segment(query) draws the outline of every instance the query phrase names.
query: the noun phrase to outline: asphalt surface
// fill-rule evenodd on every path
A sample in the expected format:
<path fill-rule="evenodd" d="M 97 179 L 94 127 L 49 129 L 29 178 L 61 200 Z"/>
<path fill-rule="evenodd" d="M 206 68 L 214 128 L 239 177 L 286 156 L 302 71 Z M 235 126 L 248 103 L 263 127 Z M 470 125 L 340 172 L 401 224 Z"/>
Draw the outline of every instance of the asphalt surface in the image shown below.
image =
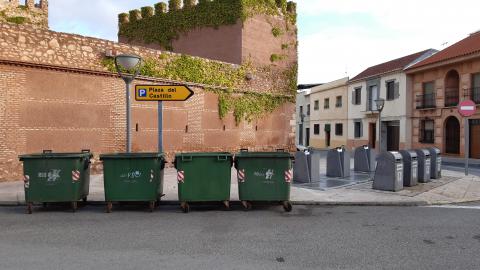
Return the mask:
<path fill-rule="evenodd" d="M 426 207 L 331 207 L 295 206 L 291 213 L 286 213 L 279 207 L 263 207 L 247 212 L 236 209 L 232 211 L 220 211 L 215 208 L 193 207 L 189 214 L 182 214 L 177 207 L 165 206 L 152 213 L 139 206 L 117 209 L 111 214 L 105 214 L 101 206 L 89 206 L 81 209 L 76 213 L 70 213 L 67 208 L 36 208 L 33 215 L 25 215 L 23 207 L 0 207 L 0 270 L 17 269 L 196 269 L 436 269 L 480 269 L 480 204 L 468 204 L 458 208 Z"/>

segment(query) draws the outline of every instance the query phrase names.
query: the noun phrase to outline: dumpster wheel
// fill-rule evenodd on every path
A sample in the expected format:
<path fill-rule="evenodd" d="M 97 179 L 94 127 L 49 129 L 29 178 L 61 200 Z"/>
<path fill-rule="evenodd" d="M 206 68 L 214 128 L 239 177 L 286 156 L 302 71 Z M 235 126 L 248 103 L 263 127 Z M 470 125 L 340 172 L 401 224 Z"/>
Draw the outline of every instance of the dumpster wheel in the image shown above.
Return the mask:
<path fill-rule="evenodd" d="M 245 211 L 248 211 L 252 209 L 252 203 L 248 201 L 241 201 L 242 205 L 243 206 Z"/>
<path fill-rule="evenodd" d="M 224 209 L 227 211 L 231 210 L 230 209 L 230 203 L 227 199 L 226 201 L 223 201 Z"/>
<path fill-rule="evenodd" d="M 190 207 L 188 203 L 187 202 L 183 202 L 182 201 L 181 206 L 183 213 L 188 213 L 190 211 Z"/>
<path fill-rule="evenodd" d="M 290 201 L 286 201 L 284 202 L 283 203 L 283 207 L 286 213 L 287 212 L 291 212 L 292 210 L 292 205 Z"/>
<path fill-rule="evenodd" d="M 77 210 L 78 208 L 78 204 L 75 200 L 74 202 L 71 202 L 72 213 L 73 211 L 75 213 Z"/>
<path fill-rule="evenodd" d="M 107 202 L 106 209 L 106 213 L 111 213 L 112 211 L 113 206 L 112 202 Z"/>
<path fill-rule="evenodd" d="M 150 201 L 149 204 L 149 211 L 152 212 L 154 211 L 155 207 L 156 201 Z"/>
<path fill-rule="evenodd" d="M 27 214 L 32 214 L 33 210 L 32 212 L 33 204 L 32 203 L 28 203 L 27 206 Z"/>

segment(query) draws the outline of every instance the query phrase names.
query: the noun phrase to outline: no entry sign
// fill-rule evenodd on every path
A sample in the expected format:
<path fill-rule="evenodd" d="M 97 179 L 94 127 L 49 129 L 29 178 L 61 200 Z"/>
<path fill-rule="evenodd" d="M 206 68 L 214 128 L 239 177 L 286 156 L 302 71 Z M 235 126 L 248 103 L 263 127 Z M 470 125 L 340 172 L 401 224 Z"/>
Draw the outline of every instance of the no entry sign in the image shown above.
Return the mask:
<path fill-rule="evenodd" d="M 473 101 L 469 100 L 465 100 L 460 103 L 458 109 L 459 107 L 459 112 L 462 116 L 467 117 L 469 117 L 476 113 L 476 105 Z"/>

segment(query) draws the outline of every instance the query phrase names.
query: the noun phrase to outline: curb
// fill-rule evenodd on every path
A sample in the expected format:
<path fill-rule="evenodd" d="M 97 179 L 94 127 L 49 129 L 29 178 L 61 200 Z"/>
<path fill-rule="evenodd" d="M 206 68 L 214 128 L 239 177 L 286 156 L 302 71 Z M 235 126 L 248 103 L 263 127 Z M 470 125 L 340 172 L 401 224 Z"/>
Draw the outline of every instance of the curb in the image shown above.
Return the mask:
<path fill-rule="evenodd" d="M 291 201 L 292 205 L 303 206 L 390 206 L 409 207 L 422 206 L 435 205 L 429 203 L 425 201 L 386 201 L 374 202 L 370 201 L 360 202 L 349 202 L 315 201 Z M 0 202 L 0 207 L 9 207 L 26 206 L 25 202 Z M 161 205 L 166 206 L 178 206 L 180 202 L 176 201 L 161 201 Z M 88 201 L 86 205 L 95 206 L 104 206 L 106 202 L 102 201 Z M 231 201 L 229 205 L 241 206 L 241 201 Z M 261 203 L 260 201 L 259 205 L 274 205 L 276 204 Z M 453 204 L 451 203 L 445 203 L 448 204 Z"/>

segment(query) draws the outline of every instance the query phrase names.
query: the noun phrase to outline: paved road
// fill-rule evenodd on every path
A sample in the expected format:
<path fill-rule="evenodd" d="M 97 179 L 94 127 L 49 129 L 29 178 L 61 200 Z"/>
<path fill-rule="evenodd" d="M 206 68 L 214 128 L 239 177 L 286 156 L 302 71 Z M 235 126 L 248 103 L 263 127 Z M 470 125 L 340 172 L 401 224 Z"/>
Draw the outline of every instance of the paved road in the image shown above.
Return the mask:
<path fill-rule="evenodd" d="M 0 207 L 0 270 L 17 269 L 238 269 L 463 269 L 480 269 L 480 204 L 469 204 L 456 208 L 444 208 L 418 207 L 414 208 L 388 207 L 321 207 L 297 206 L 292 213 L 285 213 L 278 208 L 262 208 L 248 213 L 239 210 L 225 212 L 214 209 L 194 209 L 188 214 L 180 213 L 176 207 L 163 207 L 153 214 L 134 208 L 118 210 L 111 214 L 104 214 L 100 206 L 89 206 L 74 214 L 64 209 L 37 210 L 33 215 L 25 215 L 20 207 Z"/>

